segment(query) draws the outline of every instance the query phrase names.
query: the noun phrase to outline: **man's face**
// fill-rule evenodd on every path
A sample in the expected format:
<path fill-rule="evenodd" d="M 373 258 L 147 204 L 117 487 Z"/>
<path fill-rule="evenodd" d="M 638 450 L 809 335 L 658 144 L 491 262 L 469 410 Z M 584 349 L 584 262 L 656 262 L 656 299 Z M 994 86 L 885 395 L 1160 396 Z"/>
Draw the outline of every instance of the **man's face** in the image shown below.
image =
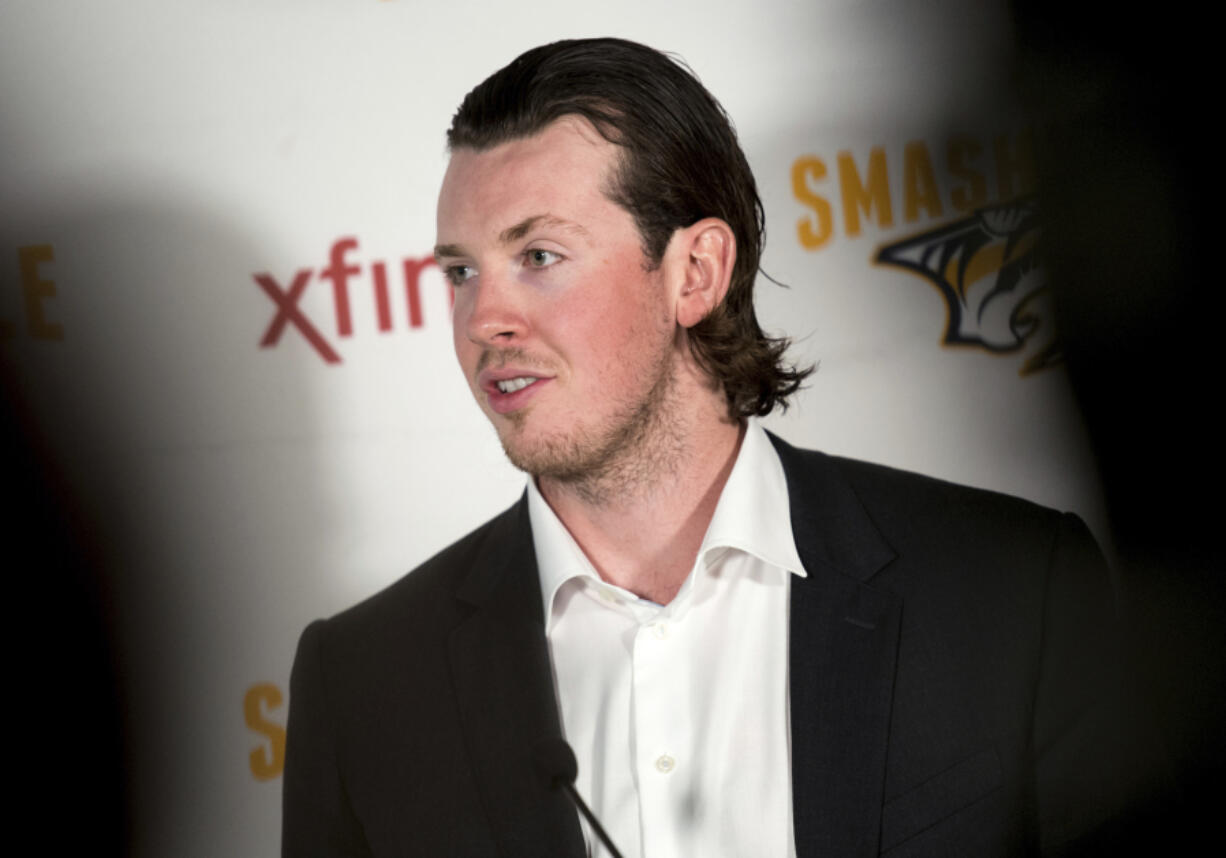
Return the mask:
<path fill-rule="evenodd" d="M 677 336 L 673 307 L 658 271 L 649 272 L 632 216 L 604 195 L 619 152 L 582 119 L 563 118 L 536 135 L 479 152 L 468 149 L 454 151 L 439 197 L 437 258 L 455 288 L 454 339 L 457 356 L 474 395 L 496 429 L 511 462 L 530 473 L 566 480 L 590 476 L 634 455 L 666 423 Z"/>

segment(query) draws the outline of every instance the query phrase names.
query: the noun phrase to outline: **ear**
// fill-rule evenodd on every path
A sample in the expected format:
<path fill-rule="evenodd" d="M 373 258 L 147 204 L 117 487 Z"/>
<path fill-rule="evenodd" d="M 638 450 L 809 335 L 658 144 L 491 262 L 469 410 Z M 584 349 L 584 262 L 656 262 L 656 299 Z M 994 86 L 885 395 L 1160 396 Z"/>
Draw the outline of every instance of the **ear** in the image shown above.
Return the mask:
<path fill-rule="evenodd" d="M 736 243 L 732 230 L 726 222 L 717 218 L 706 218 L 676 232 L 670 241 L 669 253 L 676 262 L 680 287 L 676 296 L 676 318 L 679 325 L 688 329 L 707 317 L 723 300 L 727 292 L 736 256 Z"/>

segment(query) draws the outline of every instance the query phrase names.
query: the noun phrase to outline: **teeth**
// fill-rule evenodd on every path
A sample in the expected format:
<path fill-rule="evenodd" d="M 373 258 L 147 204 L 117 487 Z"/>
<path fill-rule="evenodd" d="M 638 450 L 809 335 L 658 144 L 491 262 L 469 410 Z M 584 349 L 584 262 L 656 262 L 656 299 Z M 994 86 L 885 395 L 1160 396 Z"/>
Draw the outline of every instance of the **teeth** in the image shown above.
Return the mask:
<path fill-rule="evenodd" d="M 524 388 L 536 380 L 534 377 L 519 377 L 496 382 L 496 385 L 500 392 L 505 393 L 515 392 Z"/>

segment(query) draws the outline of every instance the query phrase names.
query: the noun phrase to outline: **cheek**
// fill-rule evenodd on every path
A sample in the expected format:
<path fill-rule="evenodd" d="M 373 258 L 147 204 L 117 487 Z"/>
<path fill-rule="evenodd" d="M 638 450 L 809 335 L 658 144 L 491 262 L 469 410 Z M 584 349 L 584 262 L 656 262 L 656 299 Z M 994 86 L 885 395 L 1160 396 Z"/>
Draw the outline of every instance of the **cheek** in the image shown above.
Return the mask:
<path fill-rule="evenodd" d="M 674 324 L 661 291 L 662 285 L 641 276 L 630 279 L 619 292 L 621 300 L 606 308 L 601 315 L 600 334 L 605 340 L 611 354 L 621 354 L 631 358 L 638 354 L 653 353 L 659 350 L 661 341 L 672 338 Z"/>
<path fill-rule="evenodd" d="M 467 322 L 467 310 L 461 302 L 457 301 L 454 306 L 452 315 L 453 335 L 453 348 L 458 361 L 467 374 L 479 356 L 479 348 L 466 336 Z"/>

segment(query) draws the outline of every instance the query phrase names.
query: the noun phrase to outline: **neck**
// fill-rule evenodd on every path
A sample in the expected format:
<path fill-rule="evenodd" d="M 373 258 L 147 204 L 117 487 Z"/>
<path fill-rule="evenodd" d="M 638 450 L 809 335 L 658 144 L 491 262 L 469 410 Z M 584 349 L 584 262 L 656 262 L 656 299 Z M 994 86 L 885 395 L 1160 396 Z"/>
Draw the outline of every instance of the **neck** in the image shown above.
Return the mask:
<path fill-rule="evenodd" d="M 691 379 L 680 378 L 681 388 L 668 413 L 633 450 L 597 473 L 570 480 L 539 476 L 538 488 L 604 580 L 662 605 L 671 601 L 690 572 L 739 449 L 745 425 L 728 419 L 722 392 L 711 389 L 708 379 L 696 374 Z M 698 383 L 697 391 L 686 381 Z"/>

